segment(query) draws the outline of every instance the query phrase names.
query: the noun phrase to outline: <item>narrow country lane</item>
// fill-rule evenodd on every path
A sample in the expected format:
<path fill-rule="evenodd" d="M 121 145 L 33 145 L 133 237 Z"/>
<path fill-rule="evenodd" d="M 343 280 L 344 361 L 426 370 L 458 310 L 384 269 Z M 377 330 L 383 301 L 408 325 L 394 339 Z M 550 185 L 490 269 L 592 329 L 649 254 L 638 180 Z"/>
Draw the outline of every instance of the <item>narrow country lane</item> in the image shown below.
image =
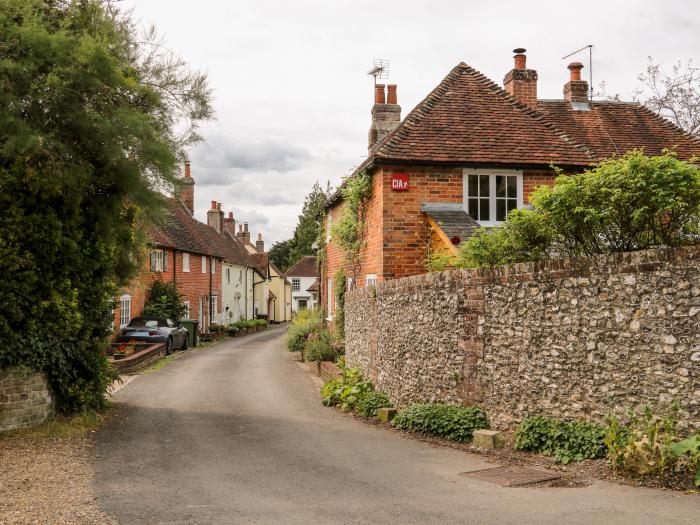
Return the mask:
<path fill-rule="evenodd" d="M 505 488 L 458 475 L 465 471 L 492 466 L 478 456 L 443 447 L 436 447 L 363 423 L 320 405 L 316 385 L 283 348 L 283 329 L 276 329 L 187 354 L 154 374 L 140 377 L 116 394 L 114 414 L 109 423 L 97 434 L 98 476 L 94 484 L 100 507 L 124 524 L 189 523 L 393 523 L 567 523 L 696 523 L 700 512 L 700 497 L 603 483 L 581 488 Z"/>

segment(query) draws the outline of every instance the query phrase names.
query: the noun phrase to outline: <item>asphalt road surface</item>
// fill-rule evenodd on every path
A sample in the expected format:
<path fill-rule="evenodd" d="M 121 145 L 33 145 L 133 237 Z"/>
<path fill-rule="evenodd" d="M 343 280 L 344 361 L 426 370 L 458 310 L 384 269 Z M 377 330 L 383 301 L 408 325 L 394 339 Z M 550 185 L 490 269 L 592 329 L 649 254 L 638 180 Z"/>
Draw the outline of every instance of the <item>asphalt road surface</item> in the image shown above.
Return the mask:
<path fill-rule="evenodd" d="M 476 455 L 444 447 L 437 447 L 361 422 L 320 405 L 317 384 L 284 350 L 282 328 L 236 339 L 205 349 L 192 351 L 152 374 L 139 377 L 114 395 L 115 409 L 110 422 L 97 433 L 98 473 L 95 485 L 98 506 L 124 524 L 239 523 L 287 524 L 384 523 L 390 524 L 435 523 L 639 524 L 700 523 L 700 496 L 596 482 L 591 486 L 576 488 L 507 488 L 458 475 L 463 472 L 493 466 Z"/>

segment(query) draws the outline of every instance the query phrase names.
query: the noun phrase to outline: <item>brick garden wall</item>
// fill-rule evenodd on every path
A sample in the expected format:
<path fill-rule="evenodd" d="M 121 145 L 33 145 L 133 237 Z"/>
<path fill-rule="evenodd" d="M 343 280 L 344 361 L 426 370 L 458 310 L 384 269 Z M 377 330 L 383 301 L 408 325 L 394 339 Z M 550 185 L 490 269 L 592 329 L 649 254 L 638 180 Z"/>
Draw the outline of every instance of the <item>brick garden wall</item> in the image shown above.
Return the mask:
<path fill-rule="evenodd" d="M 683 424 L 700 427 L 700 247 L 656 250 L 623 254 L 513 265 L 491 269 L 454 271 L 409 277 L 350 292 L 346 297 L 346 358 L 349 366 L 358 366 L 400 407 L 417 401 L 484 405 L 494 427 L 511 428 L 527 416 L 537 414 L 602 420 L 609 411 L 624 415 L 628 409 L 648 404 L 662 412 L 675 397 L 681 403 Z"/>
<path fill-rule="evenodd" d="M 53 412 L 53 401 L 43 374 L 37 373 L 26 374 L 14 369 L 9 369 L 0 375 L 0 432 L 22 428 L 27 428 L 43 423 Z"/>

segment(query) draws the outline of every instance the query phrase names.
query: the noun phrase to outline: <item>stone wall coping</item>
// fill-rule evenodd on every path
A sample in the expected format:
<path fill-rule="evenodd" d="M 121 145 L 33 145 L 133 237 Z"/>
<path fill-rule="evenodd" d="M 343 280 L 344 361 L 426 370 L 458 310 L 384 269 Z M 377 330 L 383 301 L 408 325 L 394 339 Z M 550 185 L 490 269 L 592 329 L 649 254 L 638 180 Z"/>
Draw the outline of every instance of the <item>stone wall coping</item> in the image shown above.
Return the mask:
<path fill-rule="evenodd" d="M 700 244 L 671 248 L 667 247 L 646 250 L 589 256 L 571 257 L 534 262 L 520 263 L 490 267 L 446 270 L 442 272 L 428 273 L 380 282 L 373 286 L 348 291 L 345 302 L 361 300 L 374 294 L 378 295 L 389 294 L 414 288 L 418 290 L 428 285 L 440 282 L 447 284 L 452 281 L 461 285 L 479 285 L 515 282 L 527 282 L 548 281 L 574 277 L 585 277 L 591 274 L 605 274 L 612 275 L 628 273 L 646 273 L 660 270 L 666 265 L 675 261 L 700 259 Z"/>

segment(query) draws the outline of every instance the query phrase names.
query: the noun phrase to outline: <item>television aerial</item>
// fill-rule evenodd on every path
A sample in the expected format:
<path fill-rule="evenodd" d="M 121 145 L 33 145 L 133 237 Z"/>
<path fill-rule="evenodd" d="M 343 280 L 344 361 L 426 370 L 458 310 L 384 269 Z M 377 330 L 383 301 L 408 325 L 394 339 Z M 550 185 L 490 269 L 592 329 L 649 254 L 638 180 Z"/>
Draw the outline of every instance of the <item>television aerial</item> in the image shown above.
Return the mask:
<path fill-rule="evenodd" d="M 589 79 L 590 99 L 592 102 L 594 89 L 593 86 L 593 68 L 592 51 L 594 46 L 591 44 L 588 45 L 570 53 L 562 58 L 562 61 L 570 57 L 583 51 L 588 50 L 589 68 Z"/>
<path fill-rule="evenodd" d="M 389 61 L 384 59 L 373 59 L 373 64 L 372 68 L 368 71 L 368 75 L 374 77 L 374 84 L 377 85 L 377 79 L 387 79 L 389 75 Z"/>

